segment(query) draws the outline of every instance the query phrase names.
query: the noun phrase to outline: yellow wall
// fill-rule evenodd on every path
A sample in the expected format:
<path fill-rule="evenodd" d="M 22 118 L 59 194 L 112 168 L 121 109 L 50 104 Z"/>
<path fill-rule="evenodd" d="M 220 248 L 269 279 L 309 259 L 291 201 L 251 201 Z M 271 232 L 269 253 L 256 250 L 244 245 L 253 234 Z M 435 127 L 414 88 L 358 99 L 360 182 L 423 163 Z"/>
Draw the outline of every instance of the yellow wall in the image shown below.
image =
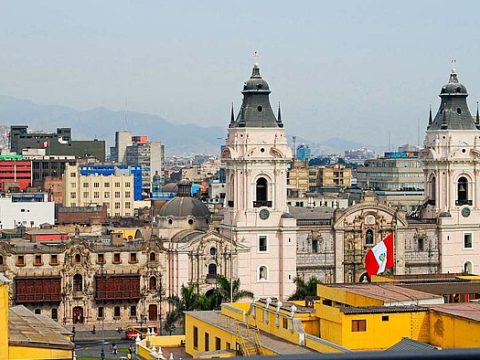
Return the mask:
<path fill-rule="evenodd" d="M 438 346 L 442 348 L 471 348 L 480 347 L 480 322 L 477 322 L 466 319 L 459 318 L 441 313 L 434 310 L 430 310 L 430 343 L 435 346 Z"/>
<path fill-rule="evenodd" d="M 8 359 L 8 351 L 9 353 L 8 344 L 9 335 L 8 328 L 8 299 L 9 285 L 4 283 L 0 283 L 0 329 L 2 329 L 0 339 L 0 359 Z"/>
<path fill-rule="evenodd" d="M 317 293 L 320 298 L 320 302 L 324 299 L 328 299 L 341 304 L 353 306 L 357 307 L 364 306 L 379 306 L 384 305 L 382 301 L 377 299 L 349 292 L 348 289 L 343 289 L 331 287 L 319 284 L 317 287 Z"/>
<path fill-rule="evenodd" d="M 9 346 L 9 360 L 34 360 L 57 359 L 72 359 L 72 350 L 49 349 L 45 348 L 24 347 L 20 346 Z"/>

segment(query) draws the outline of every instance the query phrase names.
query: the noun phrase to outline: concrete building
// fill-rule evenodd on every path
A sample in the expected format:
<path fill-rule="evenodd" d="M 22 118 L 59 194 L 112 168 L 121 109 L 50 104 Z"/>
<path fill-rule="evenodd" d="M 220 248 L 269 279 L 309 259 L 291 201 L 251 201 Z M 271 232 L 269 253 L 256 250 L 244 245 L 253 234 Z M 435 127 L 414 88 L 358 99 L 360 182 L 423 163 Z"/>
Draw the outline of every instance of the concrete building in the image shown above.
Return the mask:
<path fill-rule="evenodd" d="M 112 217 L 131 217 L 134 213 L 134 176 L 125 174 L 115 175 L 101 175 L 91 174 L 82 175 L 80 165 L 67 165 L 63 178 L 63 198 L 65 207 L 78 207 L 100 205 L 106 206 L 108 215 Z"/>
<path fill-rule="evenodd" d="M 105 141 L 96 139 L 83 141 L 72 140 L 70 128 L 58 128 L 56 133 L 28 132 L 28 126 L 24 125 L 12 125 L 10 132 L 10 150 L 20 155 L 24 149 L 45 149 L 46 155 L 71 155 L 77 158 L 94 158 L 101 162 L 105 161 Z"/>
<path fill-rule="evenodd" d="M 161 176 L 163 173 L 162 171 L 164 159 L 164 150 L 163 145 L 158 142 L 149 141 L 147 136 L 134 136 L 132 139 L 132 144 L 126 147 L 126 163 L 129 165 L 140 165 L 142 168 L 142 188 L 145 193 L 150 194 L 153 177 L 157 171 Z"/>
<path fill-rule="evenodd" d="M 13 229 L 20 225 L 27 227 L 38 227 L 42 224 L 46 223 L 51 224 L 55 224 L 55 205 L 53 201 L 49 201 L 48 194 L 42 193 L 14 193 L 10 194 L 4 194 L 0 199 L 0 227 L 3 229 Z"/>
<path fill-rule="evenodd" d="M 28 160 L 24 160 L 22 156 L 17 156 L 13 160 L 11 155 L 0 155 L 0 191 L 4 192 L 13 191 L 23 191 L 32 184 L 32 163 Z"/>
<path fill-rule="evenodd" d="M 364 167 L 357 167 L 357 186 L 364 189 L 368 189 L 388 191 L 402 191 L 409 190 L 414 191 L 423 190 L 424 183 L 422 178 L 424 177 L 422 165 L 418 157 L 418 152 L 387 152 L 384 157 L 374 159 L 366 160 Z"/>
<path fill-rule="evenodd" d="M 127 161 L 126 154 L 126 150 L 128 146 L 132 145 L 132 133 L 129 131 L 116 131 L 115 134 L 115 146 L 111 147 L 110 160 L 119 163 L 126 163 Z"/>
<path fill-rule="evenodd" d="M 307 161 L 310 159 L 311 155 L 311 150 L 309 146 L 310 145 L 305 145 L 304 144 L 297 146 L 296 150 L 295 159 L 295 160 L 302 161 Z"/>
<path fill-rule="evenodd" d="M 317 181 L 315 185 L 317 190 L 325 189 L 329 188 L 342 189 L 350 187 L 351 185 L 352 172 L 351 169 L 339 164 L 336 164 L 328 166 L 320 166 L 318 169 Z"/>

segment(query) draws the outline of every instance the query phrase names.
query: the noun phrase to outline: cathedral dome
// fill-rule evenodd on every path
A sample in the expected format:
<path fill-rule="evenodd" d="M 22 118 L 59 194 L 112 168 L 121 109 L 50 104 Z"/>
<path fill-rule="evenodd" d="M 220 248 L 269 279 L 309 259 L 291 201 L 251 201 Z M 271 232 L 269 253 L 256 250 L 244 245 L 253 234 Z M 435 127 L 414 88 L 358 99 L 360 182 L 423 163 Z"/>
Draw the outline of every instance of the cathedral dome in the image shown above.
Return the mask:
<path fill-rule="evenodd" d="M 251 77 L 244 83 L 244 87 L 242 93 L 254 92 L 257 93 L 270 93 L 270 91 L 268 83 L 261 77 L 260 73 L 260 69 L 258 65 L 259 64 L 254 64 Z"/>
<path fill-rule="evenodd" d="M 190 197 L 175 197 L 163 205 L 159 213 L 159 217 L 170 217 L 185 218 L 191 216 L 198 218 L 208 218 L 210 215 L 210 211 L 203 202 L 198 199 Z"/>

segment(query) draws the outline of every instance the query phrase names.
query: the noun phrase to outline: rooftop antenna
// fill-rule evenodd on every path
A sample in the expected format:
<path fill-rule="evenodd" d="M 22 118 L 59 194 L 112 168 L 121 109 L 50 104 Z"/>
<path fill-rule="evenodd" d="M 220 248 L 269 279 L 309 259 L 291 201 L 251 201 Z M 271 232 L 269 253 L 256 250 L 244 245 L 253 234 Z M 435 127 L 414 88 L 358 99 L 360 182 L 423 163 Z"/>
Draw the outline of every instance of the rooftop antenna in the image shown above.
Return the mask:
<path fill-rule="evenodd" d="M 294 159 L 296 158 L 296 136 L 292 136 L 293 141 L 293 145 Z"/>
<path fill-rule="evenodd" d="M 125 96 L 125 102 L 124 121 L 124 130 L 127 131 L 128 129 L 128 98 L 129 97 Z"/>

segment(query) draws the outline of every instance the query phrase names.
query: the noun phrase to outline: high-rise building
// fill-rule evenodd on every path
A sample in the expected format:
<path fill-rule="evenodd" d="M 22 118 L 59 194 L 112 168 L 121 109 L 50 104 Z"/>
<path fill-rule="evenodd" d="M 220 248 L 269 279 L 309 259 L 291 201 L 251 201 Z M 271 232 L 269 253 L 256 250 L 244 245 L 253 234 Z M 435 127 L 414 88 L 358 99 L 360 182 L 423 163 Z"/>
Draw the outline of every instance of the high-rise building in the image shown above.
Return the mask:
<path fill-rule="evenodd" d="M 311 156 L 311 150 L 309 146 L 310 145 L 302 145 L 304 144 L 297 146 L 295 160 L 302 161 L 309 160 Z"/>
<path fill-rule="evenodd" d="M 117 131 L 115 134 L 115 147 L 111 147 L 111 160 L 120 163 L 126 163 L 126 153 L 127 147 L 132 144 L 132 133 L 129 131 Z"/>
<path fill-rule="evenodd" d="M 243 89 L 243 101 L 236 119 L 232 113 L 226 143 L 221 154 L 225 169 L 227 182 L 225 215 L 220 227 L 221 234 L 228 237 L 241 246 L 248 248 L 248 253 L 238 258 L 238 273 L 234 275 L 239 278 L 243 287 L 251 291 L 257 296 L 271 296 L 284 299 L 294 292 L 293 280 L 296 275 L 296 220 L 288 213 L 287 198 L 287 171 L 293 155 L 288 143 L 280 113 L 277 119 L 272 110 L 269 99 L 270 90 L 267 82 L 261 77 L 259 65 L 255 63 L 250 79 L 245 82 Z"/>

